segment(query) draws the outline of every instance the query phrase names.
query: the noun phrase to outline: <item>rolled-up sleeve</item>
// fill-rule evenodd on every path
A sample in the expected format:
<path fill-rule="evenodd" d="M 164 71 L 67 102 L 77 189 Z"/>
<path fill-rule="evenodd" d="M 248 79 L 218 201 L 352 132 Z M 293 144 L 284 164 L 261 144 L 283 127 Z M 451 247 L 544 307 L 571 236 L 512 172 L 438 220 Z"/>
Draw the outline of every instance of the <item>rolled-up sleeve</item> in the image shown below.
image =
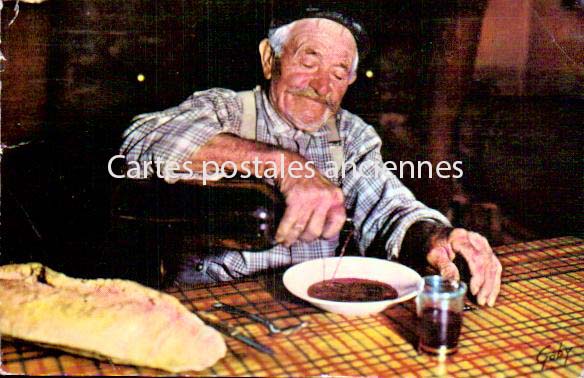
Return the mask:
<path fill-rule="evenodd" d="M 180 163 L 186 161 L 202 146 L 219 133 L 228 133 L 239 134 L 242 106 L 235 92 L 229 90 L 216 88 L 200 92 L 196 92 L 180 105 L 160 112 L 142 114 L 134 118 L 132 125 L 124 133 L 120 153 L 125 156 L 126 162 L 152 162 L 159 161 L 163 164 L 174 162 Z"/>
<path fill-rule="evenodd" d="M 406 232 L 411 225 L 419 221 L 425 221 L 438 224 L 450 225 L 448 219 L 439 212 L 428 207 L 416 199 L 413 195 L 390 170 L 385 168 L 380 151 L 381 145 L 381 140 L 373 128 L 365 124 L 358 125 L 349 131 L 345 150 L 346 161 L 355 163 L 354 168 L 351 164 L 347 164 L 350 168 L 346 172 L 342 187 L 357 230 L 360 251 L 363 255 L 375 239 L 380 237 L 386 241 L 385 246 L 388 258 L 397 257 Z"/>

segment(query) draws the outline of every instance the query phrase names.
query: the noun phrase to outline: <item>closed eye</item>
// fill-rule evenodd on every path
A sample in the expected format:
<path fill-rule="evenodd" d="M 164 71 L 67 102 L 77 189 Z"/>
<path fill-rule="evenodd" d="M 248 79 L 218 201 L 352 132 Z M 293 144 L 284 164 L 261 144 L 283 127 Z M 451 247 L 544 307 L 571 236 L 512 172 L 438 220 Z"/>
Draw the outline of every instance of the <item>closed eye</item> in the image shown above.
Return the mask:
<path fill-rule="evenodd" d="M 319 54 L 312 50 L 306 50 L 302 55 L 300 62 L 304 67 L 309 68 L 313 68 L 317 66 L 319 62 Z"/>
<path fill-rule="evenodd" d="M 347 69 L 343 68 L 336 68 L 338 69 L 334 69 L 332 73 L 334 78 L 340 81 L 345 80 L 348 78 L 349 74 Z"/>

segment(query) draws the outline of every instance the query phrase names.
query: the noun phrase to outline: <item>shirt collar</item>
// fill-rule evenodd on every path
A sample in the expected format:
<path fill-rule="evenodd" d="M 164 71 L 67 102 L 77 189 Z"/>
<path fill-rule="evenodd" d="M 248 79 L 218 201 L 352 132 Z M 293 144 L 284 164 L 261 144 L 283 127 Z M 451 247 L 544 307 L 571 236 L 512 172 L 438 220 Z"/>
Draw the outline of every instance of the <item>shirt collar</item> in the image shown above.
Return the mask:
<path fill-rule="evenodd" d="M 291 126 L 284 120 L 280 116 L 274 108 L 268 98 L 267 91 L 261 91 L 261 97 L 264 111 L 269 122 L 273 127 L 273 132 L 276 134 L 283 135 L 292 138 L 297 138 L 304 135 L 307 136 L 313 136 L 317 137 L 322 135 L 326 133 L 327 131 L 326 125 L 313 132 L 305 132 L 301 130 L 296 129 Z"/>

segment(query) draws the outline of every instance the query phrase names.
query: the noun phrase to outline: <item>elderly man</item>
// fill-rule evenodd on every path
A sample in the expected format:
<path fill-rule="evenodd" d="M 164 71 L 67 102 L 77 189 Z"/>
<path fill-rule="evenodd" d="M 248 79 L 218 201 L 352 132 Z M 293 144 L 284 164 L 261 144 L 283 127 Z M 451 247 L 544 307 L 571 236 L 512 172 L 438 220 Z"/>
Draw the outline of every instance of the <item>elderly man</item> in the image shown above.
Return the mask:
<path fill-rule="evenodd" d="M 268 37 L 259 43 L 259 52 L 264 75 L 270 82 L 268 91 L 254 90 L 255 114 L 255 129 L 251 135 L 244 128 L 243 99 L 231 90 L 213 89 L 195 93 L 179 106 L 140 118 L 126 132 L 121 152 L 128 162 L 153 161 L 188 163 L 198 167 L 210 160 L 220 165 L 228 161 L 238 169 L 258 160 L 256 176 L 263 177 L 268 168 L 277 170 L 274 182 L 285 197 L 286 209 L 277 231 L 276 239 L 279 244 L 264 252 L 228 251 L 192 257 L 190 270 L 184 271 L 181 279 L 192 282 L 209 282 L 237 278 L 270 268 L 276 268 L 311 259 L 334 255 L 340 231 L 349 211 L 356 229 L 356 238 L 361 254 L 367 254 L 374 241 L 382 240 L 387 258 L 397 258 L 404 239 L 424 238 L 426 250 L 417 251 L 444 276 L 459 277 L 453 261 L 456 254 L 461 254 L 468 263 L 472 277 L 469 288 L 480 304 L 494 305 L 500 286 L 501 266 L 484 237 L 462 229 L 452 229 L 444 216 L 420 203 L 383 164 L 380 152 L 381 140 L 372 127 L 340 107 L 345 92 L 355 80 L 358 61 L 358 46 L 364 34 L 359 24 L 338 13 L 311 9 L 299 18 L 283 24 L 273 24 Z M 330 171 L 331 163 L 340 153 L 349 168 Z"/>

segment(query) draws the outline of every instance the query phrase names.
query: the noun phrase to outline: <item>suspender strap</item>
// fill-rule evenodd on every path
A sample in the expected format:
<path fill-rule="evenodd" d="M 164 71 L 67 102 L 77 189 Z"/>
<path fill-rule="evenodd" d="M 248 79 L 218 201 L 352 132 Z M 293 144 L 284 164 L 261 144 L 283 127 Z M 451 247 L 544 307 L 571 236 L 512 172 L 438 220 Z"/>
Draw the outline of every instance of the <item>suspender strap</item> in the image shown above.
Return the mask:
<path fill-rule="evenodd" d="M 337 117 L 333 116 L 328 119 L 326 123 L 327 131 L 327 138 L 329 145 L 329 149 L 332 159 L 335 163 L 337 170 L 338 168 L 339 173 L 344 163 L 344 157 L 342 141 L 339 132 L 337 125 Z"/>
<path fill-rule="evenodd" d="M 255 141 L 257 132 L 256 127 L 256 107 L 255 94 L 259 87 L 257 87 L 253 90 L 247 91 L 242 91 L 237 93 L 238 97 L 242 100 L 243 108 L 243 112 L 242 116 L 240 133 L 242 138 Z"/>

